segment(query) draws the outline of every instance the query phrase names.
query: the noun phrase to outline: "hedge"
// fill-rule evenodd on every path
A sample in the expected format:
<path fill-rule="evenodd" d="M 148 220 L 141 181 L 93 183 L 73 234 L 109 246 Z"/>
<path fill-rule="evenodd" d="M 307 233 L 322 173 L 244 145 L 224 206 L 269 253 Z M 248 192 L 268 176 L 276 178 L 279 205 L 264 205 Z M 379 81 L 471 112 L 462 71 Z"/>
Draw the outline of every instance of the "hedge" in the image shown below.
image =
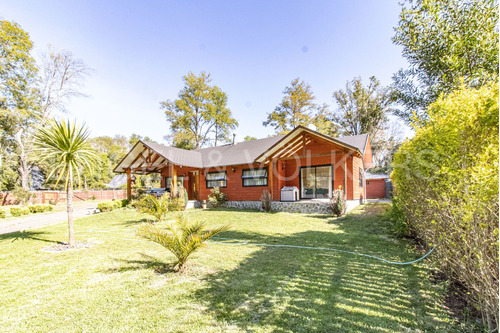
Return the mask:
<path fill-rule="evenodd" d="M 53 206 L 49 205 L 31 205 L 27 207 L 31 213 L 39 213 L 51 211 L 53 210 Z"/>
<path fill-rule="evenodd" d="M 491 329 L 498 327 L 499 261 L 498 241 L 499 231 L 498 201 L 499 167 L 499 130 L 498 84 L 492 84 L 479 89 L 462 88 L 446 97 L 442 97 L 428 108 L 428 118 L 415 123 L 415 137 L 405 142 L 394 157 L 392 178 L 395 190 L 392 215 L 398 219 L 398 230 L 422 239 L 430 247 L 436 246 L 433 256 L 429 256 L 448 277 L 462 283 L 470 294 L 468 301 L 481 312 L 485 324 Z"/>
<path fill-rule="evenodd" d="M 129 200 L 125 199 L 120 200 L 112 201 L 107 202 L 99 203 L 97 207 L 101 212 L 107 212 L 120 208 L 125 207 L 129 204 Z"/>
<path fill-rule="evenodd" d="M 0 218 L 2 219 L 6 217 L 6 212 L 5 211 L 0 209 Z"/>

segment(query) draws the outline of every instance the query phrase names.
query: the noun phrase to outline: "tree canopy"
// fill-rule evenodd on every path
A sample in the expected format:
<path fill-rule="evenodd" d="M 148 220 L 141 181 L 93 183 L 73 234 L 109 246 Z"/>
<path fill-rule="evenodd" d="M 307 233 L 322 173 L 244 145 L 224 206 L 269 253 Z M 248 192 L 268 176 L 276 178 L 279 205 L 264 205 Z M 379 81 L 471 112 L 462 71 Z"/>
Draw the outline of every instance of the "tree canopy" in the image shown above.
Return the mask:
<path fill-rule="evenodd" d="M 209 73 L 201 72 L 198 76 L 191 72 L 183 77 L 184 86 L 178 94 L 177 100 L 167 100 L 160 103 L 161 109 L 165 110 L 165 114 L 169 122 L 172 133 L 173 144 L 178 147 L 188 149 L 194 149 L 206 146 L 213 142 L 215 146 L 218 140 L 227 141 L 230 130 L 235 128 L 238 123 L 232 116 L 231 112 L 227 106 L 227 95 L 218 87 L 211 84 L 211 78 Z"/>
<path fill-rule="evenodd" d="M 395 113 L 408 123 L 415 112 L 418 117 L 425 118 L 427 114 L 426 107 L 438 98 L 441 93 L 447 94 L 460 86 L 462 80 L 467 86 L 476 87 L 483 85 L 487 82 L 498 80 L 499 63 L 498 52 L 499 46 L 498 37 L 498 2 L 494 0 L 438 0 L 434 1 L 416 0 L 408 0 L 403 2 L 398 25 L 395 29 L 394 43 L 403 47 L 403 56 L 409 61 L 409 68 L 399 70 L 394 76 L 394 97 L 404 108 Z"/>

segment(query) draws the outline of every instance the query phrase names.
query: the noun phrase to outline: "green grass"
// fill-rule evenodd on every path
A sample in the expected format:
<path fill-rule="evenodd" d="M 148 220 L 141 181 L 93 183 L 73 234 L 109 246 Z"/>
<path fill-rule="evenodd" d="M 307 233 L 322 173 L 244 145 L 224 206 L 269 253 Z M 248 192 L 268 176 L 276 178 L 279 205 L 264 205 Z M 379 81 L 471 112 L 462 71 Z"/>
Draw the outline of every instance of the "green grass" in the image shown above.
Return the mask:
<path fill-rule="evenodd" d="M 431 282 L 429 269 L 424 262 L 408 266 L 392 265 L 364 257 L 333 252 L 245 245 L 241 246 L 212 244 L 191 257 L 189 274 L 179 274 L 172 271 L 171 265 L 176 259 L 160 246 L 135 236 L 134 228 L 142 217 L 130 210 L 120 210 L 81 219 L 76 222 L 77 240 L 93 239 L 103 242 L 91 248 L 59 253 L 42 252 L 43 248 L 67 239 L 66 224 L 60 224 L 36 230 L 0 235 L 0 327 L 5 331 L 106 332 L 110 331 L 209 332 L 345 332 L 457 331 L 469 328 L 456 322 L 443 305 L 444 285 Z M 397 261 L 409 261 L 421 256 L 413 252 L 410 244 L 391 235 L 391 224 L 383 215 L 385 205 L 369 204 L 345 218 L 336 219 L 327 216 L 228 210 L 188 211 L 189 217 L 203 219 L 211 226 L 230 222 L 234 228 L 220 236 L 258 243 L 330 247 L 375 255 Z"/>

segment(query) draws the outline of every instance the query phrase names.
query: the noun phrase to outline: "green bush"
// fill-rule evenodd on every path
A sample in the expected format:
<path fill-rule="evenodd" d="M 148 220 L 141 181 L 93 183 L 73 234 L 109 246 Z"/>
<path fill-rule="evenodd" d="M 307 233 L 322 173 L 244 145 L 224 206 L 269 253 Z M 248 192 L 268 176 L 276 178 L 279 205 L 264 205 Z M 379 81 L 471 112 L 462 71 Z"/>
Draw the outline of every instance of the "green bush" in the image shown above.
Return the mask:
<path fill-rule="evenodd" d="M 24 215 L 29 215 L 30 213 L 30 211 L 28 207 L 22 207 L 21 210 L 21 214 Z"/>
<path fill-rule="evenodd" d="M 208 199 L 210 203 L 211 203 L 213 207 L 218 207 L 223 204 L 227 201 L 227 197 L 225 193 L 221 192 L 220 188 L 219 187 L 216 187 L 212 188 L 211 192 L 208 196 Z"/>
<path fill-rule="evenodd" d="M 21 208 L 13 207 L 11 207 L 10 210 L 10 214 L 15 217 L 18 217 L 22 215 L 22 213 Z"/>
<path fill-rule="evenodd" d="M 27 207 L 29 208 L 30 213 L 40 213 L 50 211 L 54 210 L 52 209 L 54 208 L 50 205 L 31 205 Z"/>
<path fill-rule="evenodd" d="M 12 192 L 12 193 L 16 198 L 16 203 L 21 204 L 26 204 L 32 196 L 32 193 L 31 193 L 27 190 L 21 187 L 16 187 Z"/>
<path fill-rule="evenodd" d="M 111 201 L 107 202 L 99 203 L 97 207 L 101 212 L 108 212 L 122 207 L 122 201 L 120 200 L 116 200 L 118 201 Z"/>
<path fill-rule="evenodd" d="M 446 97 L 442 97 L 428 108 L 428 119 L 415 123 L 415 136 L 404 143 L 394 158 L 392 177 L 395 189 L 394 214 L 402 225 L 398 228 L 407 233 L 413 233 L 431 247 L 437 246 L 431 257 L 443 272 L 466 287 L 470 296 L 468 301 L 480 311 L 487 327 L 498 327 L 499 261 L 498 241 L 499 233 L 499 200 L 499 128 L 498 83 L 478 89 L 462 88 Z"/>
<path fill-rule="evenodd" d="M 0 209 L 0 219 L 2 219 L 6 217 L 6 212 L 5 211 Z"/>
<path fill-rule="evenodd" d="M 120 200 L 121 207 L 125 207 L 129 205 L 130 201 L 131 200 L 125 199 L 121 199 L 123 200 Z"/>

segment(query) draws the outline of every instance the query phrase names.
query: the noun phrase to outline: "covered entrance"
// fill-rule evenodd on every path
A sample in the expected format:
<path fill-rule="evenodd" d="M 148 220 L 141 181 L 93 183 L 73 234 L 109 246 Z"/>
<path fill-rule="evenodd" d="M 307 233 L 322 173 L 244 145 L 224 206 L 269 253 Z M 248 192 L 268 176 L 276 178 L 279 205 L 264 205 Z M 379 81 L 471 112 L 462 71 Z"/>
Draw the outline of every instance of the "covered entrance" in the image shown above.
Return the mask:
<path fill-rule="evenodd" d="M 318 166 L 302 167 L 300 170 L 300 189 L 301 199 L 325 198 L 329 198 L 332 193 L 332 187 L 333 182 L 332 169 L 331 165 L 326 165 L 324 166 Z"/>
<path fill-rule="evenodd" d="M 199 200 L 199 187 L 200 189 L 199 183 L 200 185 L 199 178 L 199 171 L 191 171 L 190 173 L 189 171 L 188 182 L 188 187 L 187 192 L 188 190 L 188 196 L 190 200 Z"/>

